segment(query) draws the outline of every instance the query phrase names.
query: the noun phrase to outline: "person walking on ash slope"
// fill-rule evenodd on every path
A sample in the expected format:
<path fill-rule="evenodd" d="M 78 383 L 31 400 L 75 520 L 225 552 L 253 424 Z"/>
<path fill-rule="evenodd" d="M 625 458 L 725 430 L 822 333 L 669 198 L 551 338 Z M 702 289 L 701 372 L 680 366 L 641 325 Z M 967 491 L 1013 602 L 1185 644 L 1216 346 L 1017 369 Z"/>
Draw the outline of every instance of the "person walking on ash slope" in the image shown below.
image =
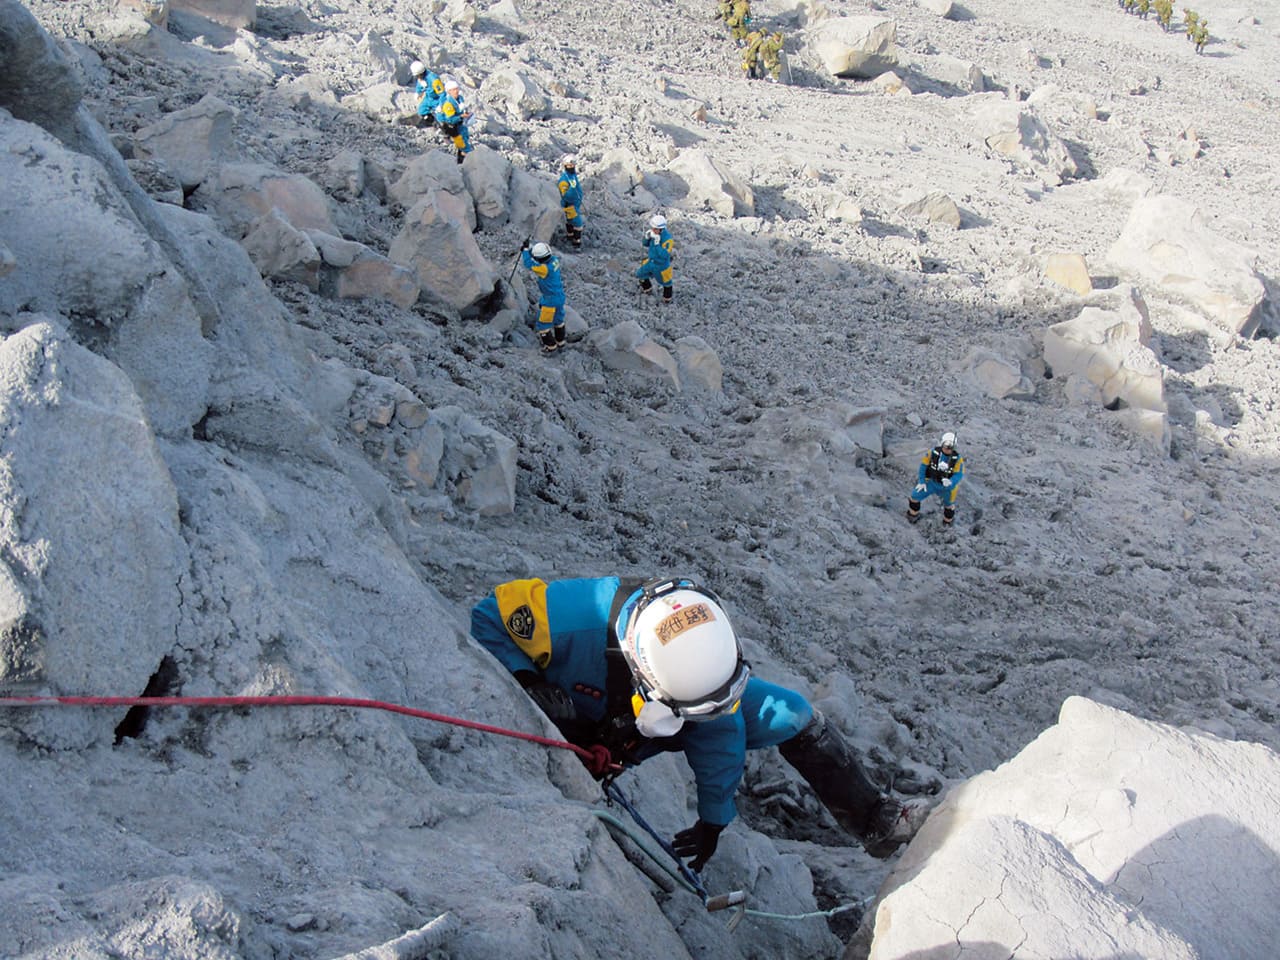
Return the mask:
<path fill-rule="evenodd" d="M 583 194 L 578 176 L 576 156 L 569 154 L 562 158 L 562 172 L 557 184 L 561 197 L 562 210 L 566 219 L 566 230 L 568 238 L 575 248 L 581 248 L 585 221 L 583 215 Z"/>
<path fill-rule="evenodd" d="M 953 523 L 955 514 L 955 503 L 964 472 L 964 459 L 956 450 L 956 435 L 952 432 L 946 432 L 942 436 L 939 443 L 924 456 L 918 470 L 917 482 L 909 499 L 907 514 L 909 521 L 915 523 L 919 519 L 921 502 L 931 496 L 937 495 L 943 503 L 943 524 L 948 527 Z"/>
<path fill-rule="evenodd" d="M 673 272 L 672 263 L 674 252 L 674 240 L 668 231 L 666 218 L 660 214 L 654 214 L 649 221 L 649 228 L 641 239 L 646 248 L 646 256 L 634 275 L 640 280 L 640 291 L 648 295 L 652 290 L 652 282 L 655 278 L 662 284 L 663 292 L 662 303 L 671 304 L 673 297 Z"/>
<path fill-rule="evenodd" d="M 927 812 L 924 804 L 907 805 L 876 788 L 841 734 L 799 693 L 756 677 L 742 654 L 739 642 L 719 597 L 685 577 L 645 580 L 610 577 L 548 581 L 534 578 L 503 583 L 471 610 L 471 635 L 515 677 L 527 694 L 570 741 L 587 749 L 603 744 L 613 760 L 628 768 L 662 752 L 683 751 L 695 777 L 698 820 L 675 836 L 673 849 L 699 871 L 716 850 L 720 834 L 736 815 L 734 797 L 743 775 L 746 751 L 773 746 L 802 775 L 843 828 L 853 834 L 872 857 L 885 858 L 915 833 Z"/>
<path fill-rule="evenodd" d="M 564 308 L 566 300 L 559 260 L 553 254 L 548 244 L 542 242 L 534 243 L 531 250 L 527 239 L 521 247 L 522 265 L 536 277 L 539 289 L 539 312 L 534 326 L 545 354 L 554 352 L 566 343 L 565 312 Z"/>
<path fill-rule="evenodd" d="M 472 114 L 466 107 L 458 82 L 451 78 L 443 80 L 444 93 L 435 110 L 435 118 L 442 132 L 450 139 L 456 150 L 457 163 L 462 164 L 465 156 L 473 150 L 467 124 Z"/>
<path fill-rule="evenodd" d="M 420 125 L 430 126 L 435 124 L 435 110 L 445 93 L 444 84 L 440 77 L 428 69 L 422 61 L 415 60 L 410 67 L 411 73 L 415 79 L 415 93 L 417 97 L 417 111 Z"/>

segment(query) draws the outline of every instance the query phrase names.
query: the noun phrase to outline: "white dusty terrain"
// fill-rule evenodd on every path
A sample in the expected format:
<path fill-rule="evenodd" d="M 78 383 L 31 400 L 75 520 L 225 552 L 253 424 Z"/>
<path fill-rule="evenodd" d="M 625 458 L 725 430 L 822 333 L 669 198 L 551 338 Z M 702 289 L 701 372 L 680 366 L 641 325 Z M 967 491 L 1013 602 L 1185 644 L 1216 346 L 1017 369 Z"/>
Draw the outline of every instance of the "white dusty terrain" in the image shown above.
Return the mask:
<path fill-rule="evenodd" d="M 1276 640 L 1280 638 L 1280 347 L 1277 343 L 1280 3 L 1198 2 L 1214 40 L 1203 51 L 1104 0 L 1043 4 L 972 0 L 946 18 L 913 1 L 755 6 L 756 22 L 786 32 L 790 85 L 746 81 L 711 0 L 612 4 L 541 0 L 485 8 L 346 0 L 258 6 L 252 28 L 221 28 L 176 9 L 148 30 L 137 5 L 0 0 L 0 184 L 0 594 L 4 626 L 0 692 L 15 694 L 335 695 L 374 698 L 525 731 L 555 732 L 465 634 L 469 606 L 506 578 L 688 572 L 722 594 L 759 674 L 804 690 L 848 731 L 876 777 L 903 794 L 934 794 L 1012 759 L 1078 695 L 1144 720 L 1280 749 Z M 336 958 L 448 917 L 436 931 L 383 956 L 839 957 L 862 915 L 727 924 L 623 856 L 599 816 L 598 791 L 571 755 L 424 721 L 350 710 L 157 711 L 114 745 L 124 710 L 14 709 L 0 716 L 0 956 L 24 957 Z M 396 122 L 391 87 L 414 57 L 461 79 L 478 115 L 464 177 L 503 160 L 550 183 L 566 150 L 578 153 L 587 199 L 585 248 L 561 254 L 570 305 L 590 332 L 558 355 L 542 356 L 522 319 L 526 290 L 509 275 L 526 228 L 513 210 L 483 210 L 474 237 L 497 292 L 462 309 L 426 295 L 416 303 L 335 298 L 331 282 L 259 277 L 210 196 L 219 156 L 170 202 L 155 202 L 127 180 L 140 131 L 212 94 L 235 110 L 229 153 L 323 186 L 325 231 L 388 256 L 409 212 L 385 189 L 441 138 Z M 773 750 L 750 760 L 737 820 L 705 875 L 712 892 L 742 887 L 757 910 L 791 915 L 870 901 L 889 872 L 839 833 Z M 1144 196 L 1190 204 L 1215 244 L 1246 251 L 1260 297 L 1243 332 L 1169 267 L 1158 277 L 1111 251 Z M 1135 317 L 1137 296 L 1150 326 L 1136 388 L 1163 393 L 1154 417 L 1045 362 L 1046 331 L 1091 307 Z M 823 19 L 869 15 L 895 21 L 901 81 L 833 78 L 805 39 Z M 955 530 L 943 531 L 936 499 L 913 528 L 902 515 L 921 454 L 950 428 L 967 462 Z M 666 756 L 619 780 L 667 834 L 692 822 L 683 764 Z M 1009 158 L 988 144 L 990 112 L 1021 104 L 1061 143 L 1070 164 Z M 667 215 L 677 246 L 674 305 L 636 295 L 641 230 L 655 209 Z M 618 368 L 604 334 L 627 322 L 676 355 L 703 342 L 724 368 Z M 675 170 L 699 150 L 750 187 L 753 205 L 734 214 L 703 203 Z M 525 115 L 484 96 L 487 80 L 514 69 L 546 93 L 546 106 Z M 1044 277 L 1049 256 L 1083 255 L 1093 291 L 1080 295 Z M 13 54 L 27 10 L 52 39 L 37 72 Z M 902 209 L 935 190 L 955 201 L 959 228 Z M 357 154 L 358 184 L 334 177 L 345 152 Z"/>

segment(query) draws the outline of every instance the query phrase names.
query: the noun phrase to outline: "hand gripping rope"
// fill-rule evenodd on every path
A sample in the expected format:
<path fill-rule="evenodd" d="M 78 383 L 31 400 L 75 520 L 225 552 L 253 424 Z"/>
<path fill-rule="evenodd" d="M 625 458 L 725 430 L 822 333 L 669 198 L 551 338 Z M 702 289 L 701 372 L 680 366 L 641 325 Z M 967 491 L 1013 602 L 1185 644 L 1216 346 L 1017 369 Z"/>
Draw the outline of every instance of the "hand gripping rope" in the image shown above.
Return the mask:
<path fill-rule="evenodd" d="M 688 891 L 698 895 L 709 912 L 737 907 L 728 927 L 731 931 L 745 915 L 771 919 L 796 920 L 830 916 L 866 905 L 869 899 L 826 910 L 799 914 L 775 914 L 745 908 L 745 891 L 737 890 L 716 896 L 709 895 L 699 876 L 684 864 L 670 844 L 649 825 L 613 782 L 622 769 L 621 764 L 614 762 L 607 748 L 601 745 L 586 748 L 564 741 L 377 700 L 334 696 L 269 695 L 265 696 L 220 696 L 198 697 L 166 696 L 0 696 L 0 707 L 26 708 L 59 706 L 82 707 L 164 707 L 219 708 L 327 706 L 378 710 L 452 725 L 574 752 L 595 777 L 604 779 L 603 787 L 607 802 L 621 805 L 641 829 L 651 836 L 678 868 L 678 873 L 672 871 L 622 822 L 603 811 L 592 810 L 599 819 L 628 835 L 645 854 Z"/>

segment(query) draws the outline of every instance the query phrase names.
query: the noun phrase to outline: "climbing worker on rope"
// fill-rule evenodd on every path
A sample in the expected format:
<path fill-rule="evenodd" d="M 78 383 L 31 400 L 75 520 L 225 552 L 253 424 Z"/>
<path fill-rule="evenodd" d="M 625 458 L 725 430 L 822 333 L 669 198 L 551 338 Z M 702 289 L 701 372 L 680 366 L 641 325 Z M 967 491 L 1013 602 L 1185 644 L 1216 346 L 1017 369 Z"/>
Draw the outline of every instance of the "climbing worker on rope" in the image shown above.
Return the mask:
<path fill-rule="evenodd" d="M 449 77 L 443 81 L 444 93 L 435 110 L 435 119 L 441 130 L 451 141 L 456 150 L 457 164 L 463 163 L 464 158 L 472 149 L 467 122 L 473 114 L 467 109 L 457 81 Z"/>
<path fill-rule="evenodd" d="M 674 851 L 699 872 L 717 848 L 719 835 L 735 816 L 734 797 L 742 777 L 746 751 L 776 746 L 838 821 L 873 857 L 886 858 L 918 830 L 925 807 L 906 805 L 874 786 L 841 733 L 799 693 L 753 676 L 721 601 L 710 591 L 683 577 L 643 580 L 605 577 L 554 581 L 527 579 L 503 583 L 471 610 L 471 633 L 514 677 L 571 744 L 592 748 L 603 745 L 625 769 L 661 752 L 682 751 L 695 776 L 698 820 L 674 837 Z"/>
<path fill-rule="evenodd" d="M 578 176 L 576 155 L 568 154 L 561 159 L 562 171 L 557 184 L 561 197 L 562 210 L 566 219 L 566 231 L 569 240 L 575 248 L 581 248 L 585 221 L 582 214 L 583 206 L 583 194 Z"/>
<path fill-rule="evenodd" d="M 641 294 L 648 294 L 652 292 L 652 283 L 655 278 L 662 284 L 663 290 L 662 302 L 669 305 L 673 299 L 673 272 L 672 263 L 674 252 L 674 241 L 667 228 L 667 220 L 662 214 L 655 214 L 649 219 L 648 228 L 642 238 L 646 251 L 646 256 L 634 274 L 639 280 Z"/>
<path fill-rule="evenodd" d="M 415 80 L 415 93 L 417 97 L 417 113 L 421 127 L 435 125 L 435 110 L 444 94 L 444 83 L 438 75 L 428 69 L 422 61 L 415 60 L 411 65 L 410 70 Z"/>
<path fill-rule="evenodd" d="M 539 289 L 539 305 L 535 328 L 545 354 L 554 352 L 566 344 L 565 312 L 564 308 L 566 300 L 559 260 L 552 252 L 548 244 L 541 242 L 533 243 L 531 250 L 527 239 L 521 247 L 521 258 L 523 266 L 531 272 L 537 281 Z"/>
<path fill-rule="evenodd" d="M 912 524 L 918 522 L 922 501 L 937 494 L 943 504 L 943 526 L 951 526 L 955 516 L 955 504 L 959 486 L 963 478 L 964 459 L 956 450 L 956 434 L 948 431 L 942 435 L 939 444 L 926 453 L 918 469 L 917 481 L 909 498 L 907 517 Z"/>

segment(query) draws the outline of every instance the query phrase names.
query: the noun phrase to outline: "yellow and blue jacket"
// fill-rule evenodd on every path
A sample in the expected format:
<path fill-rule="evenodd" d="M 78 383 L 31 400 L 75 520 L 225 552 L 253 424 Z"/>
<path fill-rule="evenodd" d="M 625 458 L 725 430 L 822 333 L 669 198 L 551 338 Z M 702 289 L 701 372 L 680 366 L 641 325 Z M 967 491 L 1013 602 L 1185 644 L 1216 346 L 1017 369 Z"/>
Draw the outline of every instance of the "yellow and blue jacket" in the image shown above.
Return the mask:
<path fill-rule="evenodd" d="M 733 799 L 741 779 L 746 753 L 746 730 L 742 710 L 704 722 L 688 723 L 673 738 L 644 738 L 635 730 L 631 678 L 617 644 L 632 609 L 642 595 L 639 581 L 607 577 L 551 581 L 527 579 L 503 583 L 471 610 L 471 636 L 512 673 L 532 670 L 570 695 L 580 719 L 559 725 L 568 740 L 586 748 L 600 742 L 609 747 L 614 759 L 632 765 L 663 751 L 683 751 L 695 777 L 699 816 L 710 823 L 727 824 L 736 815 Z"/>

